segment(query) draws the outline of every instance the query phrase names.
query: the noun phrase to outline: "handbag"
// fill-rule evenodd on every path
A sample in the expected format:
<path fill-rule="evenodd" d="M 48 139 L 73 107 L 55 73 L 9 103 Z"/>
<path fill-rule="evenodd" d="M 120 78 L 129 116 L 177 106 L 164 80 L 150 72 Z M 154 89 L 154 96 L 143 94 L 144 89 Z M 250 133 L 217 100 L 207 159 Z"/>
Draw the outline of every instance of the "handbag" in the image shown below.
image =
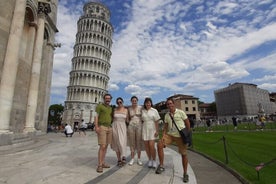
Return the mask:
<path fill-rule="evenodd" d="M 173 123 L 176 127 L 179 132 L 180 135 L 184 144 L 187 144 L 189 147 L 191 144 L 191 132 L 186 128 L 184 128 L 180 130 L 176 124 L 171 114 L 169 114 L 171 118 Z"/>

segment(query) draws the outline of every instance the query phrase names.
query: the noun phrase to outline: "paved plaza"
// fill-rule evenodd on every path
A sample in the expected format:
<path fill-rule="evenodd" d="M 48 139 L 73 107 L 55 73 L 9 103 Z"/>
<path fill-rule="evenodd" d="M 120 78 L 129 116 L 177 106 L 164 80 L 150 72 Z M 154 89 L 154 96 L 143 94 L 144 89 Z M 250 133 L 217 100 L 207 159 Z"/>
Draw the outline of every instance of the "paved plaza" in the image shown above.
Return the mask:
<path fill-rule="evenodd" d="M 154 169 L 149 169 L 146 164 L 147 160 L 145 152 L 142 152 L 142 160 L 145 166 L 140 166 L 136 164 L 132 166 L 126 165 L 120 168 L 116 165 L 117 161 L 115 152 L 109 148 L 106 157 L 106 162 L 111 165 L 111 168 L 105 169 L 103 173 L 96 173 L 97 161 L 97 154 L 98 150 L 97 139 L 95 132 L 88 131 L 86 136 L 80 136 L 77 132 L 71 137 L 66 138 L 64 134 L 60 133 L 50 133 L 38 137 L 37 140 L 23 144 L 17 145 L 4 146 L 0 147 L 0 184 L 57 184 L 97 184 L 95 183 L 108 184 L 126 183 L 131 184 L 145 184 L 149 183 L 154 184 L 173 184 L 182 183 L 182 167 L 179 153 L 169 148 L 165 149 L 165 170 L 162 174 L 156 175 Z M 241 183 L 232 175 L 221 167 L 200 155 L 189 151 L 188 155 L 190 160 L 190 164 L 188 169 L 189 179 L 189 183 L 195 184 L 221 183 Z M 129 154 L 129 148 L 127 153 Z M 129 160 L 129 156 L 126 158 Z"/>

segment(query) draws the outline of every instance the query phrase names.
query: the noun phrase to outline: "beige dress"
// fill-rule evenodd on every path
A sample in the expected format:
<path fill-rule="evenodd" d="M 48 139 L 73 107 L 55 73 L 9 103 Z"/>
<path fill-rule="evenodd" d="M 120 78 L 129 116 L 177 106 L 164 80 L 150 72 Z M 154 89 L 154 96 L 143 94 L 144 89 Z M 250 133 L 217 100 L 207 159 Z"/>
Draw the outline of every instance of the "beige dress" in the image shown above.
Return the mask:
<path fill-rule="evenodd" d="M 111 147 L 114 151 L 119 152 L 120 152 L 122 156 L 126 156 L 127 138 L 127 130 L 126 125 L 127 111 L 125 112 L 119 112 L 115 110 L 114 113 L 113 117 L 112 130 L 112 140 Z"/>
<path fill-rule="evenodd" d="M 136 110 L 131 107 L 128 108 L 129 112 L 130 121 L 129 124 L 127 131 L 128 135 L 128 145 L 129 147 L 134 149 L 135 150 L 141 151 L 144 150 L 144 142 L 142 138 L 142 128 L 141 111 L 142 107 L 141 106 L 137 106 Z"/>

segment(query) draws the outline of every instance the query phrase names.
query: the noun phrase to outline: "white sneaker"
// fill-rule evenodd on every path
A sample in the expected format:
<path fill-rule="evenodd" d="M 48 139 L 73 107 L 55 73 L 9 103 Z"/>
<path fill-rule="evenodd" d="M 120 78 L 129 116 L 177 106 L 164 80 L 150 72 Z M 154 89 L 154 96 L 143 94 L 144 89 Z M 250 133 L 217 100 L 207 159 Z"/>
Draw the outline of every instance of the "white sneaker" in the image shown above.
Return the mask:
<path fill-rule="evenodd" d="M 154 160 L 152 163 L 152 168 L 157 168 L 157 162 Z"/>
<path fill-rule="evenodd" d="M 139 159 L 138 158 L 137 163 L 140 167 L 141 166 L 143 165 L 142 161 Z"/>
<path fill-rule="evenodd" d="M 134 159 L 131 159 L 129 163 L 130 166 L 132 166 L 134 162 Z"/>
<path fill-rule="evenodd" d="M 153 162 L 154 161 L 150 160 L 148 162 L 148 166 L 150 169 L 153 165 Z"/>

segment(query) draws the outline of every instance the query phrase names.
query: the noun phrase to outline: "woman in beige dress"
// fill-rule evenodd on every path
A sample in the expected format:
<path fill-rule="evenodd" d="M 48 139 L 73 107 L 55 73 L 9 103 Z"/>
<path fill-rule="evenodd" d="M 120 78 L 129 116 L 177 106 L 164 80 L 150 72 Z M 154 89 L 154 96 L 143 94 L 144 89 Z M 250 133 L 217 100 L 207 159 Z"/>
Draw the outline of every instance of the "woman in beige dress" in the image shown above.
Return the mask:
<path fill-rule="evenodd" d="M 136 96 L 132 96 L 131 99 L 131 103 L 132 105 L 128 108 L 129 112 L 129 120 L 130 118 L 129 124 L 127 129 L 128 137 L 128 146 L 130 147 L 131 155 L 131 159 L 129 163 L 129 165 L 133 165 L 134 161 L 135 152 L 137 152 L 137 164 L 141 166 L 142 165 L 143 165 L 142 161 L 140 159 L 141 155 L 141 151 L 144 150 L 144 143 L 142 137 L 142 128 L 141 111 L 142 107 L 138 105 L 138 99 Z"/>
<path fill-rule="evenodd" d="M 112 131 L 112 140 L 111 147 L 116 153 L 118 161 L 118 165 L 119 167 L 123 166 L 126 162 L 126 158 L 127 138 L 127 130 L 126 123 L 128 120 L 128 112 L 127 108 L 124 107 L 123 103 L 123 99 L 120 97 L 116 99 L 117 106 L 114 110 L 113 116 Z"/>

